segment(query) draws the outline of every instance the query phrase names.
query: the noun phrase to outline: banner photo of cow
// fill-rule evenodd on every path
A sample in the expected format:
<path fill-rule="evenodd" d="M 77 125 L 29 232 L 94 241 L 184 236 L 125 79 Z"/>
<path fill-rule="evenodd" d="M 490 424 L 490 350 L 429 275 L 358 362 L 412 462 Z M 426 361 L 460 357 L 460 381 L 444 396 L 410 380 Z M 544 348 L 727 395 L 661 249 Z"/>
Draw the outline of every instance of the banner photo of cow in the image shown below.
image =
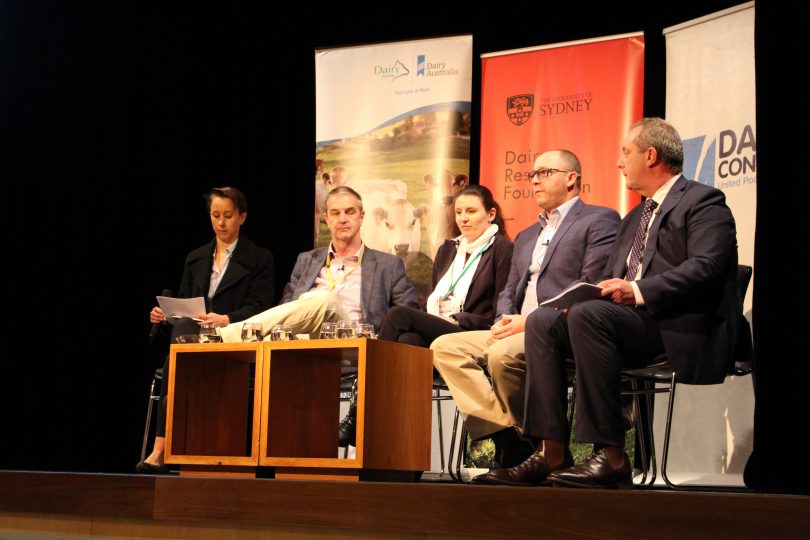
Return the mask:
<path fill-rule="evenodd" d="M 316 51 L 316 125 L 315 196 L 313 218 L 313 239 L 315 247 L 328 245 L 330 234 L 323 220 L 326 193 L 339 186 L 349 186 L 362 196 L 365 215 L 361 231 L 366 246 L 401 257 L 423 303 L 429 294 L 433 257 L 445 239 L 458 236 L 452 201 L 454 194 L 469 184 L 471 105 L 472 36 L 444 38 Z"/>

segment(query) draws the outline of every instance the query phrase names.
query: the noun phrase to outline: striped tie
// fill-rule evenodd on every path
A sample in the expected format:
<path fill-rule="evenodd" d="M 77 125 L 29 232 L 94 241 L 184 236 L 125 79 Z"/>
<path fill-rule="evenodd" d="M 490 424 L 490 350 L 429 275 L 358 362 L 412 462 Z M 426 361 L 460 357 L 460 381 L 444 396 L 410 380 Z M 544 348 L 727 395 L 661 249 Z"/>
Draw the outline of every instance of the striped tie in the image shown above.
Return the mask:
<path fill-rule="evenodd" d="M 634 238 L 630 258 L 624 279 L 628 281 L 634 280 L 643 257 L 643 253 L 645 245 L 645 238 L 651 217 L 655 209 L 659 205 L 652 199 L 647 199 L 644 207 L 639 225 Z"/>

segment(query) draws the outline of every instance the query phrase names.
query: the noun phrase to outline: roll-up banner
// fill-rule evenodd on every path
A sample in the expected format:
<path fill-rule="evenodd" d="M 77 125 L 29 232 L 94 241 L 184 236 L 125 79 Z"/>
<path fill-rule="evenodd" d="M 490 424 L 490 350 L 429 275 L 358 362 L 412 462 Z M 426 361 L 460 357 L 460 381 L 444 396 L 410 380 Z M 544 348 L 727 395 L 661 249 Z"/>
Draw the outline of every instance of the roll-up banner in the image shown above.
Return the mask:
<path fill-rule="evenodd" d="M 421 300 L 427 298 L 433 255 L 444 240 L 458 235 L 450 202 L 453 194 L 469 183 L 472 58 L 472 35 L 319 50 L 315 52 L 316 76 L 316 195 L 314 217 L 315 245 L 328 245 L 330 234 L 321 218 L 326 192 L 345 184 L 362 194 L 365 213 L 361 233 L 366 246 L 402 257 L 409 276 L 416 286 Z"/>
<path fill-rule="evenodd" d="M 684 142 L 684 173 L 686 177 L 722 190 L 735 217 L 740 264 L 753 265 L 756 199 L 756 155 L 754 33 L 754 3 L 751 2 L 665 29 L 667 67 L 666 116 L 679 132 Z M 674 482 L 739 486 L 744 485 L 742 474 L 753 444 L 753 418 L 754 398 L 751 376 L 727 378 L 723 385 L 699 386 L 679 385 L 671 437 L 671 449 L 667 473 Z M 665 402 L 659 398 L 655 422 L 656 440 L 661 441 L 663 436 Z M 747 318 L 751 319 L 751 288 L 750 284 L 744 305 Z"/>
<path fill-rule="evenodd" d="M 536 157 L 547 150 L 565 148 L 579 156 L 583 168 L 581 197 L 585 202 L 614 208 L 623 215 L 639 202 L 639 197 L 626 189 L 624 179 L 616 166 L 622 142 L 632 122 L 643 117 L 643 95 L 644 38 L 641 32 L 482 55 L 481 183 L 491 188 L 501 206 L 511 236 L 537 220 L 538 210 L 527 174 L 531 171 Z"/>

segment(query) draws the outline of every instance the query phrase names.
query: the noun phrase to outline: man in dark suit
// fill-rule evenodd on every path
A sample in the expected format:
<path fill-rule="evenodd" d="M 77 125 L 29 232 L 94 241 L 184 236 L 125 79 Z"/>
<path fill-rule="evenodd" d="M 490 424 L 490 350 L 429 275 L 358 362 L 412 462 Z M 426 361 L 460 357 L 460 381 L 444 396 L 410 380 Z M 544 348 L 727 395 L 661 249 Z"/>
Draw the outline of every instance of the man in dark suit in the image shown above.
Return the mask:
<path fill-rule="evenodd" d="M 492 438 L 496 446 L 496 459 L 499 465 L 509 467 L 521 462 L 534 448 L 519 438 L 519 429 L 523 422 L 525 365 L 523 331 L 527 316 L 542 302 L 558 294 L 573 281 L 594 281 L 600 276 L 609 255 L 620 219 L 615 210 L 583 203 L 579 197 L 581 186 L 581 165 L 576 156 L 568 150 L 552 150 L 537 157 L 531 175 L 535 199 L 542 210 L 538 222 L 518 234 L 515 242 L 509 278 L 498 299 L 496 313 L 499 318 L 490 330 L 463 332 L 441 336 L 433 342 L 434 364 L 447 384 L 459 409 L 466 419 L 468 431 L 473 439 Z M 488 368 L 492 383 L 483 368 Z"/>
<path fill-rule="evenodd" d="M 575 304 L 565 318 L 549 308 L 539 309 L 528 318 L 526 330 L 527 394 L 523 432 L 543 442 L 542 448 L 518 466 L 493 473 L 493 481 L 515 485 L 530 485 L 550 481 L 556 485 L 580 487 L 610 487 L 631 484 L 631 465 L 624 448 L 620 372 L 623 367 L 640 367 L 665 351 L 679 380 L 691 384 L 722 383 L 731 363 L 741 309 L 736 282 L 737 258 L 735 224 L 722 192 L 682 177 L 683 145 L 676 130 L 662 119 L 648 118 L 635 123 L 625 139 L 617 166 L 626 177 L 627 187 L 647 199 L 628 214 L 622 222 L 601 286 L 603 299 Z M 594 443 L 594 451 L 582 464 L 574 465 L 568 446 L 566 412 L 565 361 L 572 353 L 576 366 L 577 393 L 575 434 L 577 441 Z"/>
<path fill-rule="evenodd" d="M 324 217 L 332 235 L 331 245 L 299 254 L 289 282 L 285 287 L 280 305 L 252 317 L 243 322 L 261 322 L 263 334 L 268 334 L 274 324 L 288 324 L 294 334 L 316 334 L 323 321 L 346 319 L 371 323 L 377 330 L 389 306 L 398 305 L 418 307 L 415 289 L 406 275 L 401 258 L 366 247 L 361 240 L 360 229 L 364 215 L 361 196 L 349 187 L 341 186 L 330 191 L 326 199 L 326 210 Z M 224 342 L 240 341 L 242 323 L 229 325 L 219 329 Z"/>

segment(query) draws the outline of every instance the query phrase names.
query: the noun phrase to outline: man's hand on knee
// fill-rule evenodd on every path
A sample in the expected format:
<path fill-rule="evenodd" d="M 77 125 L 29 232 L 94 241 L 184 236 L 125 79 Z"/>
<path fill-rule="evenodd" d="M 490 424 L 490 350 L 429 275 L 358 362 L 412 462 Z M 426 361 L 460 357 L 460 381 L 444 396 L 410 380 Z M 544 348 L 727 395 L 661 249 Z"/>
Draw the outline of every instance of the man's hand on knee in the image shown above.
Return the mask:
<path fill-rule="evenodd" d="M 526 316 L 524 315 L 511 314 L 507 315 L 503 315 L 502 318 L 491 327 L 492 338 L 498 340 L 523 332 L 525 328 Z"/>

